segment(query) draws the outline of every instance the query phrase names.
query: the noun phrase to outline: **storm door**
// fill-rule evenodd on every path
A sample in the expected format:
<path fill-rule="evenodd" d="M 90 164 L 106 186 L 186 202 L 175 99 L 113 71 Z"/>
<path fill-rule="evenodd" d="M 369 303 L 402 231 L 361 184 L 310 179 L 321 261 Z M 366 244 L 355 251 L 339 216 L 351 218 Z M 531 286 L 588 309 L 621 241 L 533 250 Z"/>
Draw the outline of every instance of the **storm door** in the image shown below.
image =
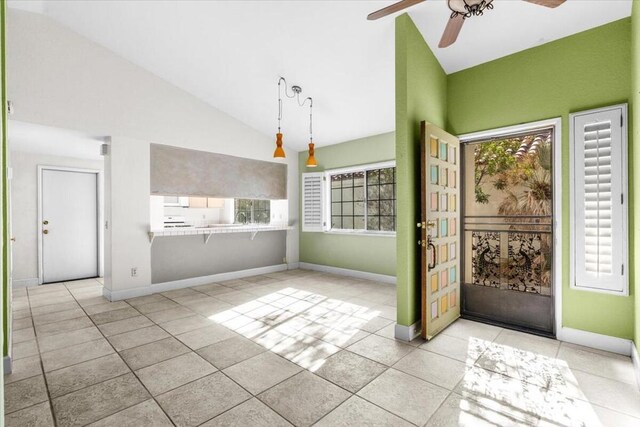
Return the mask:
<path fill-rule="evenodd" d="M 549 127 L 492 139 L 461 143 L 462 157 L 463 226 L 462 277 L 462 316 L 546 335 L 554 335 L 553 254 L 553 157 L 554 129 Z"/>

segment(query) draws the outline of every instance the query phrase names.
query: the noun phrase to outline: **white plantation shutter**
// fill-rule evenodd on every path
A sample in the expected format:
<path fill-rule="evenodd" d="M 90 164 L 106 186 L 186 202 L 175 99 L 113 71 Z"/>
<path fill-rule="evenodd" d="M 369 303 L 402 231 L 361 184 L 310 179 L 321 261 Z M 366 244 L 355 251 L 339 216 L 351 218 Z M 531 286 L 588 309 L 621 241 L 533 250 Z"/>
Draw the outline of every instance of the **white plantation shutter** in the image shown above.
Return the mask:
<path fill-rule="evenodd" d="M 302 232 L 322 232 L 324 228 L 324 173 L 302 173 Z"/>
<path fill-rule="evenodd" d="M 572 114 L 573 173 L 573 196 L 574 210 L 573 215 L 574 287 L 626 294 L 627 284 L 625 266 L 627 259 L 626 188 L 626 146 L 625 142 L 626 128 L 624 124 L 625 108 L 619 106 L 608 109 Z"/>

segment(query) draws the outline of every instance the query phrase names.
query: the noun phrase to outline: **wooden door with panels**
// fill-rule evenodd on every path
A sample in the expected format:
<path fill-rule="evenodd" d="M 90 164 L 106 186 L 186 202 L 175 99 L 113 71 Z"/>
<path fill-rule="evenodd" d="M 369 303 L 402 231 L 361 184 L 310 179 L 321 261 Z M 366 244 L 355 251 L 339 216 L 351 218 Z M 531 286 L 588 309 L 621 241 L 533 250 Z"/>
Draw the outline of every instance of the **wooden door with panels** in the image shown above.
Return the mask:
<path fill-rule="evenodd" d="M 428 340 L 435 336 L 460 316 L 460 169 L 460 144 L 457 138 L 432 124 L 421 122 L 421 220 L 417 225 L 421 232 L 419 244 L 421 248 L 421 277 L 422 337 Z"/>

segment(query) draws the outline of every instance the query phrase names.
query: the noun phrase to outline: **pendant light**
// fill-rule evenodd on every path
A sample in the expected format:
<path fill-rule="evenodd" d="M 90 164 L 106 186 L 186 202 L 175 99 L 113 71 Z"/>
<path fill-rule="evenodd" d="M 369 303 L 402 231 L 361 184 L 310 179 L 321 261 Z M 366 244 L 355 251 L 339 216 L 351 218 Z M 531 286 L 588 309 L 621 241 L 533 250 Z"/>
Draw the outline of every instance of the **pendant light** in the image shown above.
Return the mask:
<path fill-rule="evenodd" d="M 307 167 L 317 167 L 317 162 L 315 158 L 315 152 L 313 140 L 313 130 L 312 126 L 313 120 L 313 100 L 310 96 L 306 98 L 300 103 L 300 94 L 302 90 L 301 86 L 295 85 L 291 86 L 292 95 L 289 95 L 287 83 L 283 77 L 279 77 L 278 84 L 278 131 L 276 135 L 276 147 L 273 158 L 285 158 L 285 153 L 282 147 L 283 141 L 282 142 L 283 135 L 281 132 L 282 109 L 281 86 L 284 81 L 284 91 L 287 98 L 295 98 L 300 107 L 304 107 L 308 100 L 310 109 L 309 116 L 309 127 L 310 137 L 308 147 L 308 158 L 306 164 Z"/>
<path fill-rule="evenodd" d="M 312 111 L 313 105 L 313 99 L 309 96 L 310 104 L 310 123 L 309 127 L 310 135 L 310 141 L 308 145 L 309 149 L 308 150 L 308 158 L 306 164 L 307 167 L 317 167 L 317 162 L 315 158 L 315 150 L 313 140 L 313 136 L 312 119 L 313 115 Z"/>
<path fill-rule="evenodd" d="M 286 156 L 284 150 L 282 146 L 283 145 L 281 129 L 282 110 L 281 87 L 281 82 L 284 80 L 281 76 L 278 82 L 278 131 L 276 134 L 276 148 L 273 157 L 276 158 L 285 158 Z"/>

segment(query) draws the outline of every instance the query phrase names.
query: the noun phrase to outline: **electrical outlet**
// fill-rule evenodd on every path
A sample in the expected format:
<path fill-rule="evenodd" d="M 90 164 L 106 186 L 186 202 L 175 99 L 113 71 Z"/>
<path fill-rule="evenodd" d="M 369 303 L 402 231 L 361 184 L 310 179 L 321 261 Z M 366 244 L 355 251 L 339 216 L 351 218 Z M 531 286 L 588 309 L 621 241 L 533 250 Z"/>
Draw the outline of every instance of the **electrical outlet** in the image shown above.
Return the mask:
<path fill-rule="evenodd" d="M 131 277 L 137 277 L 137 267 L 132 267 L 131 270 Z"/>

